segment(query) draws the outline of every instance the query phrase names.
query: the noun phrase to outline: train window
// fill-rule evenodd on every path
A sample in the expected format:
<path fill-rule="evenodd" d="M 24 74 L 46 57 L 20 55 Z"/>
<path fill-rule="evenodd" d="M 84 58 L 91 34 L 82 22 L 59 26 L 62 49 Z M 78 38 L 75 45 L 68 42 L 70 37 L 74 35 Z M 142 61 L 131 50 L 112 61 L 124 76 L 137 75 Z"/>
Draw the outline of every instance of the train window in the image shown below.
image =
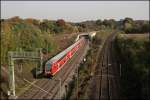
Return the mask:
<path fill-rule="evenodd" d="M 47 65 L 47 70 L 50 70 L 51 66 L 51 64 L 49 62 Z"/>

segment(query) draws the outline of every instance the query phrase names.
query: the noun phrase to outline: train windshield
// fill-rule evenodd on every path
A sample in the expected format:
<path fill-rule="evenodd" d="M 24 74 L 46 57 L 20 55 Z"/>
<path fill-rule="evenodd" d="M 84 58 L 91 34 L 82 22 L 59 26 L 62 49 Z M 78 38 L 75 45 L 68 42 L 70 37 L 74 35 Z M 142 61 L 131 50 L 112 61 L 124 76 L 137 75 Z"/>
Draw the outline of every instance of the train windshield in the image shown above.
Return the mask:
<path fill-rule="evenodd" d="M 46 70 L 49 71 L 51 67 L 51 64 L 49 62 L 46 67 Z"/>

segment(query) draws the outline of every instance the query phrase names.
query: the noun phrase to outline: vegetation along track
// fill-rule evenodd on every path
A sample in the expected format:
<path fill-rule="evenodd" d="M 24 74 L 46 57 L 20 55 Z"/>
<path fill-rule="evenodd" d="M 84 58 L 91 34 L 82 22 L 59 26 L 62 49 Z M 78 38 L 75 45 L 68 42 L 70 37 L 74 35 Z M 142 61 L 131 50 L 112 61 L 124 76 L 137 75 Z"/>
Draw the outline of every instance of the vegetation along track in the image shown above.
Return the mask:
<path fill-rule="evenodd" d="M 86 47 L 88 44 L 87 40 L 85 44 L 82 48 L 80 48 L 70 61 L 68 61 L 60 71 L 60 72 L 57 73 L 51 80 L 49 79 L 41 79 L 34 85 L 36 85 L 42 89 L 36 88 L 38 87 L 32 86 L 31 88 L 21 95 L 20 95 L 18 99 L 48 99 L 57 98 L 56 94 L 58 93 L 60 86 L 59 88 L 60 80 L 58 79 L 61 79 L 61 83 L 62 85 L 64 84 L 66 80 L 69 76 L 71 74 L 72 70 L 76 68 L 77 64 L 78 63 L 82 60 L 83 52 L 85 51 Z"/>
<path fill-rule="evenodd" d="M 117 65 L 114 54 L 113 45 L 113 41 L 116 35 L 115 33 L 112 33 L 106 40 L 103 47 L 99 57 L 99 61 L 96 67 L 95 75 L 93 77 L 91 82 L 91 86 L 90 91 L 88 96 L 89 96 L 88 98 L 96 100 L 106 100 L 104 99 L 110 100 L 115 99 L 119 99 L 119 77 Z"/>

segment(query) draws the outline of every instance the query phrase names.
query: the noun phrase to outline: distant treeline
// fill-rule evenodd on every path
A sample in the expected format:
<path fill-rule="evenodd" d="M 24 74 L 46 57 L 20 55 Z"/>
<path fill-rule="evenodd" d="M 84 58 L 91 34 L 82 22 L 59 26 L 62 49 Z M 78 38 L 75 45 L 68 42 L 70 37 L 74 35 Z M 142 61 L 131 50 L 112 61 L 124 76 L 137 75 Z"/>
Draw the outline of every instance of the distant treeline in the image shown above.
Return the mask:
<path fill-rule="evenodd" d="M 100 20 L 102 19 L 88 21 L 80 22 L 79 23 L 65 22 L 66 21 L 62 19 L 54 20 L 49 20 L 45 19 L 41 21 L 41 20 L 34 19 L 32 18 L 22 19 L 17 16 L 16 16 L 9 19 L 1 19 L 1 22 L 6 22 L 16 23 L 23 22 L 29 24 L 33 24 L 31 25 L 38 27 L 42 32 L 55 33 L 53 34 L 62 33 L 70 33 L 79 32 L 90 31 L 110 28 L 113 29 L 118 29 L 124 31 L 126 33 L 146 33 L 150 31 L 149 24 L 150 26 L 150 21 L 148 20 L 134 20 L 131 18 L 127 17 L 124 19 L 119 20 L 121 21 L 117 21 L 113 19 L 108 19 Z"/>
<path fill-rule="evenodd" d="M 3 48 L 1 51 L 1 59 L 2 63 L 6 62 L 7 58 L 8 54 L 7 56 L 8 51 L 16 51 L 23 50 L 28 51 L 35 50 L 35 48 L 48 48 L 49 51 L 54 50 L 55 46 L 55 42 L 53 40 L 53 36 L 57 34 L 59 34 L 68 33 L 68 34 L 81 32 L 94 31 L 104 29 L 118 29 L 126 32 L 127 33 L 142 33 L 149 32 L 149 21 L 145 21 L 141 20 L 142 21 L 136 21 L 130 18 L 126 18 L 122 20 L 118 21 L 113 20 L 115 19 L 105 20 L 87 21 L 78 23 L 66 22 L 66 21 L 62 19 L 54 20 L 49 20 L 45 19 L 41 21 L 42 20 L 39 20 L 31 18 L 23 19 L 17 16 L 7 19 L 1 19 L 1 48 Z"/>
<path fill-rule="evenodd" d="M 44 19 L 45 20 L 40 21 L 42 20 L 33 19 L 33 18 L 22 19 L 17 16 L 13 17 L 9 19 L 1 19 L 1 23 L 4 24 L 6 24 L 7 22 L 8 26 L 8 27 L 5 26 L 5 28 L 11 27 L 10 26 L 12 27 L 10 28 L 20 28 L 20 31 L 22 27 L 23 29 L 23 24 L 30 25 L 31 25 L 38 28 L 41 32 L 55 33 L 59 33 L 68 32 L 68 33 L 77 32 L 77 28 L 72 26 L 71 24 L 67 23 L 62 19 L 58 19 L 57 21 Z M 13 29 L 12 31 L 14 31 Z"/>
<path fill-rule="evenodd" d="M 126 33 L 146 33 L 150 31 L 150 23 L 149 25 L 150 21 L 146 20 L 133 20 L 132 18 L 128 18 L 128 17 L 119 21 L 116 21 L 113 19 L 106 20 L 108 19 L 101 20 L 99 19 L 95 21 L 87 21 L 79 23 L 76 23 L 77 26 L 81 26 L 84 30 L 89 30 L 94 29 L 92 30 L 106 29 L 108 28 L 121 30 L 125 32 Z"/>

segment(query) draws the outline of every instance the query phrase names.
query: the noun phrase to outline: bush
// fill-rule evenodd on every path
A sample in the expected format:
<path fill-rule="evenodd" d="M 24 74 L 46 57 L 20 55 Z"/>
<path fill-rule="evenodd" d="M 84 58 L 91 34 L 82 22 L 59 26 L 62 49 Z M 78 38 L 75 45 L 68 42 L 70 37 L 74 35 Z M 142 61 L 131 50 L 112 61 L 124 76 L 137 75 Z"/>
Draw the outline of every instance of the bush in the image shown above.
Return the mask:
<path fill-rule="evenodd" d="M 118 55 L 117 59 L 122 65 L 122 73 L 121 84 L 123 89 L 122 91 L 122 95 L 123 95 L 129 99 L 137 99 L 141 98 L 142 99 L 146 99 L 150 98 L 150 97 L 148 94 L 147 88 L 148 89 L 150 89 L 149 83 L 149 79 L 150 71 L 149 73 L 150 67 L 150 53 L 147 48 L 150 48 L 147 44 L 150 43 L 150 41 L 136 40 L 129 39 L 117 38 L 115 41 L 115 49 Z"/>

